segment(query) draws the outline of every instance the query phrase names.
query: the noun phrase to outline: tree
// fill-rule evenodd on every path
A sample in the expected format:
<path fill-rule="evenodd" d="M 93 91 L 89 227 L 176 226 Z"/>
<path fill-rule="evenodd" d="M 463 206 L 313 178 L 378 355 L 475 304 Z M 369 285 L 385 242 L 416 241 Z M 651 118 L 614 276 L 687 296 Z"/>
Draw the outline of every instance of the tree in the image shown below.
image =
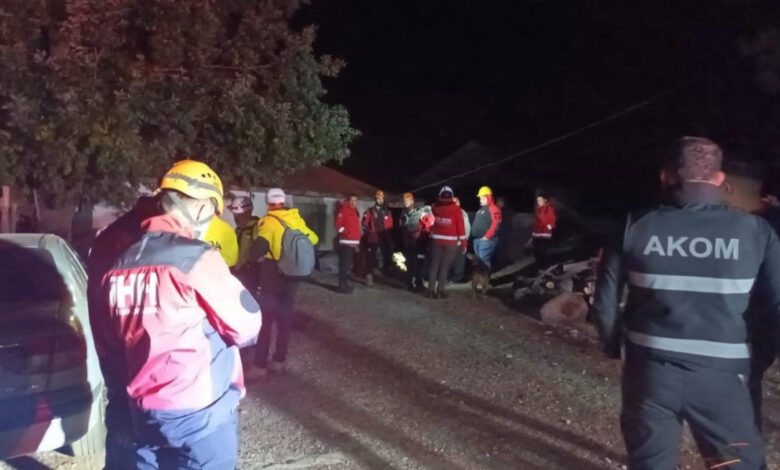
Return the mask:
<path fill-rule="evenodd" d="M 229 182 L 239 185 L 269 183 L 282 174 L 327 161 L 341 161 L 349 156 L 349 143 L 357 136 L 344 107 L 325 103 L 322 77 L 336 77 L 344 62 L 313 53 L 314 27 L 293 31 L 287 23 L 302 2 L 291 0 L 3 0 L 0 9 L 0 182 L 38 191 L 51 203 L 65 200 L 127 202 L 144 179 L 159 174 L 174 161 L 187 157 L 206 160 Z"/>

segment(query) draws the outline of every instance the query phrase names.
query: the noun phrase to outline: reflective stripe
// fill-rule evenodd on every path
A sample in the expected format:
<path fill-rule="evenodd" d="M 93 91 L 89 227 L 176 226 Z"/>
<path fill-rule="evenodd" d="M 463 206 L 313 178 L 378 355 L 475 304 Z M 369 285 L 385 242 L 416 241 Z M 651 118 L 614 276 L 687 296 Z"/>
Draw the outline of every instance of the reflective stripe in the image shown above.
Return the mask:
<path fill-rule="evenodd" d="M 652 336 L 627 330 L 627 339 L 632 343 L 649 348 L 674 352 L 726 359 L 749 359 L 751 355 L 749 345 L 744 343 L 727 343 L 702 340 L 694 340 Z"/>
<path fill-rule="evenodd" d="M 452 240 L 455 241 L 460 240 L 460 237 L 456 236 L 439 235 L 435 234 L 431 236 L 434 239 L 448 240 Z"/>
<path fill-rule="evenodd" d="M 358 240 L 342 240 L 344 239 L 340 240 L 339 241 L 340 244 L 351 245 L 359 245 L 360 241 Z"/>
<path fill-rule="evenodd" d="M 537 238 L 552 238 L 552 234 L 548 233 L 532 233 L 532 237 Z"/>
<path fill-rule="evenodd" d="M 724 294 L 746 294 L 750 292 L 756 278 L 744 279 L 735 279 L 689 276 L 664 275 L 641 273 L 629 271 L 629 283 L 634 286 L 659 290 L 679 291 Z"/>

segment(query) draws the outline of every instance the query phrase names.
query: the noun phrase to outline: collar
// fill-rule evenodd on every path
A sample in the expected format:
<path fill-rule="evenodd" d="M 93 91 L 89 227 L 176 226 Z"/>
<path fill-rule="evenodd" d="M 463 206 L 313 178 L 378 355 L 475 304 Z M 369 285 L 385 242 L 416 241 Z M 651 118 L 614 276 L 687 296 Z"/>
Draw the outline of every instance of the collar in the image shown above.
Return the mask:
<path fill-rule="evenodd" d="M 696 182 L 684 182 L 675 194 L 675 201 L 680 205 L 700 204 L 711 205 L 716 205 L 725 204 L 723 192 L 721 188 L 712 184 Z"/>

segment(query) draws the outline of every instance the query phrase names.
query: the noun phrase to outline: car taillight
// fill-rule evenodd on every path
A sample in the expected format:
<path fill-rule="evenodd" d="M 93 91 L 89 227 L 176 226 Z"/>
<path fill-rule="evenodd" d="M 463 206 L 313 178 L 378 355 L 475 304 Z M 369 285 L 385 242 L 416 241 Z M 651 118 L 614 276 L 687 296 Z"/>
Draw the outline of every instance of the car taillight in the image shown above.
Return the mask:
<path fill-rule="evenodd" d="M 18 375 L 32 375 L 56 372 L 82 366 L 86 361 L 86 344 L 83 338 L 75 335 L 56 335 L 58 336 L 37 337 L 11 343 L 0 343 L 0 368 Z"/>

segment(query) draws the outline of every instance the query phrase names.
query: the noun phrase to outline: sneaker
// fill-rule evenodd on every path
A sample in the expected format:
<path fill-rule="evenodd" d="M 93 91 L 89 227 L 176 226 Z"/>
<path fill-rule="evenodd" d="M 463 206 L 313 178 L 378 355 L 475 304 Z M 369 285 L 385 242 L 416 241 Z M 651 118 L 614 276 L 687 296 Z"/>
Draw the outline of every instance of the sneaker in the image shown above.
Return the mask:
<path fill-rule="evenodd" d="M 280 375 L 285 373 L 285 363 L 283 362 L 273 361 L 270 365 L 270 369 L 272 373 L 280 374 Z"/>
<path fill-rule="evenodd" d="M 374 283 L 372 274 L 367 274 L 366 277 L 366 282 L 367 286 L 373 286 Z"/>
<path fill-rule="evenodd" d="M 245 373 L 245 381 L 248 383 L 263 381 L 267 381 L 269 374 L 268 368 L 251 367 L 251 369 Z"/>

